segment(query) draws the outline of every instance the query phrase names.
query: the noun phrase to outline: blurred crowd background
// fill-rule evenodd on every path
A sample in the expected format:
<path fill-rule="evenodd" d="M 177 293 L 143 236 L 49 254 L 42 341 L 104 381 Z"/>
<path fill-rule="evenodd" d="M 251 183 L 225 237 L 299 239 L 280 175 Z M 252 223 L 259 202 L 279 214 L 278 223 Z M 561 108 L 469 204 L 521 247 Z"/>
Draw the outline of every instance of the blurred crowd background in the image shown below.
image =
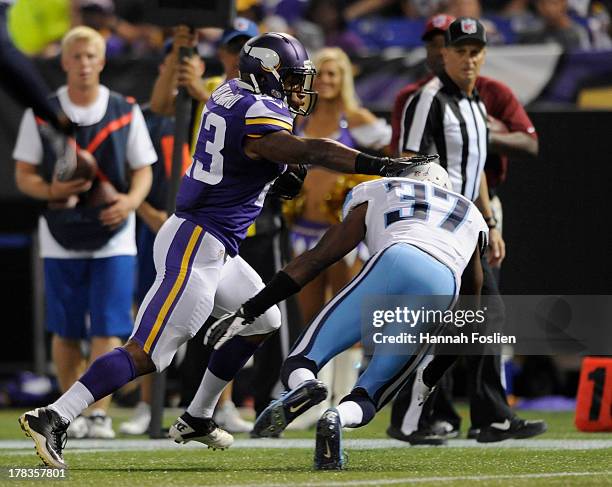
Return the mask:
<path fill-rule="evenodd" d="M 368 55 L 389 48 L 413 48 L 422 45 L 421 35 L 426 18 L 442 11 L 456 17 L 467 16 L 482 19 L 487 29 L 490 43 L 494 45 L 557 43 L 567 50 L 603 50 L 612 47 L 610 35 L 611 1 L 571 0 L 270 0 L 238 0 L 236 6 L 239 15 L 251 19 L 260 25 L 262 31 L 283 31 L 296 35 L 311 51 L 327 46 L 339 46 L 350 55 Z M 32 55 L 47 57 L 57 55 L 59 40 L 71 25 L 84 24 L 99 30 L 107 40 L 107 56 L 136 55 L 162 52 L 164 40 L 171 33 L 145 23 L 147 4 L 146 0 L 48 0 L 44 2 L 33 0 L 20 0 L 12 10 L 10 17 L 10 30 L 19 48 Z M 204 56 L 210 54 L 221 33 L 219 29 L 201 29 L 199 33 L 199 52 Z"/>

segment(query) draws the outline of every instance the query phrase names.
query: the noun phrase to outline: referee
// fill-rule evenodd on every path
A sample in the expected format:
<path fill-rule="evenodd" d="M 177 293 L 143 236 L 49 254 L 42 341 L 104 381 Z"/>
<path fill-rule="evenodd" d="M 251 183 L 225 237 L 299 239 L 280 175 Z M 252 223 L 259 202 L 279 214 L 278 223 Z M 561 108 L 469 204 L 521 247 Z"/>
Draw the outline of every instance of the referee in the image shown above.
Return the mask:
<path fill-rule="evenodd" d="M 486 55 L 486 32 L 479 20 L 462 17 L 439 28 L 446 31 L 445 46 L 442 50 L 444 66 L 407 101 L 402 110 L 399 143 L 400 151 L 407 156 L 417 153 L 438 153 L 442 164 L 447 170 L 456 191 L 476 202 L 490 228 L 490 251 L 488 261 L 483 259 L 484 280 L 482 293 L 486 298 L 489 320 L 500 324 L 504 318 L 504 307 L 490 266 L 500 264 L 505 254 L 505 246 L 497 227 L 490 204 L 486 178 L 483 173 L 489 141 L 486 109 L 476 89 L 476 82 Z M 483 442 L 500 441 L 508 438 L 533 436 L 543 432 L 547 426 L 542 422 L 530 422 L 515 417 L 507 402 L 500 376 L 500 355 L 495 355 L 468 356 L 472 429 L 477 430 L 476 439 Z M 430 429 L 413 413 L 412 380 L 399 394 L 393 406 L 391 425 L 388 430 L 389 436 L 416 444 L 441 444 L 441 437 Z M 436 357 L 427 368 L 436 372 L 424 375 L 439 377 L 454 361 L 452 357 Z"/>

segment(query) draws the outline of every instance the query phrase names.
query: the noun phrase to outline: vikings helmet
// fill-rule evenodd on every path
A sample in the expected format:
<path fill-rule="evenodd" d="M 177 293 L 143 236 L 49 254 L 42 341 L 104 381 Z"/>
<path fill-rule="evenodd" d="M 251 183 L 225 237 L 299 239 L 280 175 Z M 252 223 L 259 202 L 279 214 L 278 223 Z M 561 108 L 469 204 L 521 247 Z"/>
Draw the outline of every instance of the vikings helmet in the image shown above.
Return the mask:
<path fill-rule="evenodd" d="M 440 165 L 439 156 L 436 154 L 432 155 L 416 155 L 409 158 L 405 169 L 400 172 L 398 176 L 424 181 L 429 181 L 448 190 L 453 191 L 452 183 L 446 170 Z"/>
<path fill-rule="evenodd" d="M 305 116 L 311 113 L 316 103 L 317 94 L 312 88 L 316 71 L 303 45 L 296 39 L 288 34 L 271 32 L 253 38 L 246 42 L 240 54 L 239 65 L 240 76 L 242 80 L 252 86 L 256 93 L 268 95 L 286 102 L 293 113 Z M 304 104 L 298 108 L 291 106 L 290 102 L 293 92 L 303 97 Z"/>

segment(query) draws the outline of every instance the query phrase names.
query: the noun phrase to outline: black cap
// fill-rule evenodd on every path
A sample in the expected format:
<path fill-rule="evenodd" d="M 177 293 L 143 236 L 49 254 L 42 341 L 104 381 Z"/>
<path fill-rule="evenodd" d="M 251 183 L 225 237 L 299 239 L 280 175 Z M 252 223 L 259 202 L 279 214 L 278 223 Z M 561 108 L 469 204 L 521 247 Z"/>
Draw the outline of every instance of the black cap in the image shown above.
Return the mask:
<path fill-rule="evenodd" d="M 477 42 L 483 45 L 487 44 L 486 32 L 484 26 L 476 18 L 460 17 L 451 23 L 446 31 L 445 38 L 445 46 L 453 46 L 464 42 L 471 41 Z"/>

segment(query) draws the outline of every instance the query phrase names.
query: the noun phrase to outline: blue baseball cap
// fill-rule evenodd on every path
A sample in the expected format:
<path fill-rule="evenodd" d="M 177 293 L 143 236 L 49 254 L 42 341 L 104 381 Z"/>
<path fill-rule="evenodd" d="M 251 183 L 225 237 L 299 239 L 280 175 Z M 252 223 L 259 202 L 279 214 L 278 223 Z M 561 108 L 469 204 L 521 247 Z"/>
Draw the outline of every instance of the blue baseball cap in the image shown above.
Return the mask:
<path fill-rule="evenodd" d="M 259 35 L 259 30 L 257 24 L 247 18 L 241 17 L 237 17 L 233 22 L 231 27 L 225 29 L 218 44 L 223 45 L 228 44 L 232 40 L 238 37 L 243 36 L 249 38 Z"/>

